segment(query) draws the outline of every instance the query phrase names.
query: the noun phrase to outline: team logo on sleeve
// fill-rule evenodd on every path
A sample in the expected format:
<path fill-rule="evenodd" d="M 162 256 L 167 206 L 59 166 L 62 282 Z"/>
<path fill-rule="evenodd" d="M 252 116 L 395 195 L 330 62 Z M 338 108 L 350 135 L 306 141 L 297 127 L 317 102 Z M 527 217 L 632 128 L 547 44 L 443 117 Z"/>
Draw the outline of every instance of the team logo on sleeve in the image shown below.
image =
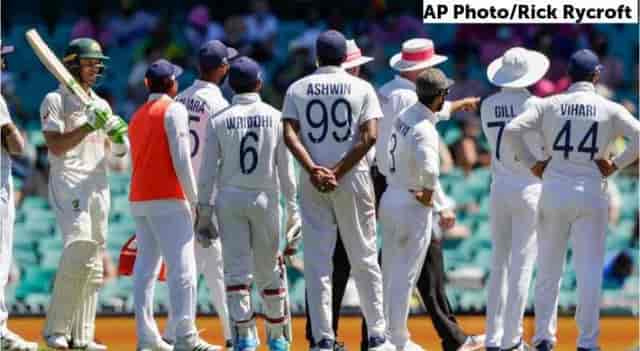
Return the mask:
<path fill-rule="evenodd" d="M 75 211 L 80 211 L 80 203 L 79 199 L 75 199 L 73 200 L 72 201 L 72 209 Z"/>

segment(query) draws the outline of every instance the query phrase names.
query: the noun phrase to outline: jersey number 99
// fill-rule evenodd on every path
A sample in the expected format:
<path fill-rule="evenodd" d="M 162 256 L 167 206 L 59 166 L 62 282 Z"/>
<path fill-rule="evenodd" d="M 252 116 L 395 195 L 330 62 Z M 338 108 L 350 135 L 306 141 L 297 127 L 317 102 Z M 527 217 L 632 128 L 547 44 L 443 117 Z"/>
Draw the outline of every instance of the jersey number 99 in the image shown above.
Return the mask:
<path fill-rule="evenodd" d="M 341 143 L 346 141 L 351 137 L 352 114 L 351 106 L 347 100 L 343 98 L 336 99 L 329 109 L 325 106 L 324 102 L 318 99 L 311 100 L 307 106 L 306 111 L 306 118 L 309 125 L 314 130 L 307 133 L 307 134 L 312 143 L 320 143 L 324 141 L 327 136 L 329 129 L 329 111 L 331 114 L 331 121 L 337 128 L 342 129 L 346 126 L 346 131 L 341 134 L 341 135 L 335 130 L 331 133 L 335 141 Z M 346 117 L 343 121 L 338 119 L 338 107 L 343 106 L 346 112 Z M 320 119 L 317 120 L 312 117 L 312 112 L 319 110 L 321 111 Z M 319 133 L 315 133 L 316 129 L 320 129 Z"/>

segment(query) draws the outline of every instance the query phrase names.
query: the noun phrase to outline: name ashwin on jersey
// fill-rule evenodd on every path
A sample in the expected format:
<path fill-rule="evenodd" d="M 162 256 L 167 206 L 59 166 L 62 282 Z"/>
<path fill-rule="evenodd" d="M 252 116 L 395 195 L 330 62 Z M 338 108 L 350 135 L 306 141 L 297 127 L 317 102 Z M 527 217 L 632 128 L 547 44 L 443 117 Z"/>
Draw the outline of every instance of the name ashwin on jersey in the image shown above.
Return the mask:
<path fill-rule="evenodd" d="M 252 116 L 234 116 L 226 118 L 225 121 L 226 128 L 230 130 L 239 129 L 264 128 L 273 128 L 273 121 L 272 116 L 268 115 L 256 115 Z"/>
<path fill-rule="evenodd" d="M 343 83 L 310 83 L 308 85 L 306 94 L 309 96 L 335 95 L 351 95 L 351 84 Z"/>

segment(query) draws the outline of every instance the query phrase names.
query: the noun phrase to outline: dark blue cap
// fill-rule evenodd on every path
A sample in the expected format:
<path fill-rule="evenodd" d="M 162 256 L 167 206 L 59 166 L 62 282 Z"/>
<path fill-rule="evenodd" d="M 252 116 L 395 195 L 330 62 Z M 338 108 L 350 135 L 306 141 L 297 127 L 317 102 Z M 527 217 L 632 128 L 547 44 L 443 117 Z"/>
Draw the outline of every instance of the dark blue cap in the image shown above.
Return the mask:
<path fill-rule="evenodd" d="M 319 59 L 327 59 L 331 60 L 346 59 L 347 45 L 346 39 L 342 33 L 335 30 L 328 30 L 319 35 L 316 41 L 316 54 Z"/>
<path fill-rule="evenodd" d="M 159 59 L 151 64 L 148 68 L 146 72 L 145 77 L 150 80 L 157 80 L 169 78 L 173 78 L 174 79 L 179 76 L 183 72 L 182 68 L 164 59 Z"/>
<path fill-rule="evenodd" d="M 259 64 L 250 58 L 245 56 L 242 56 L 232 61 L 229 71 L 229 83 L 232 88 L 237 87 L 244 87 L 253 84 L 262 79 L 262 73 Z"/>
<path fill-rule="evenodd" d="M 201 68 L 207 70 L 216 68 L 223 64 L 227 64 L 233 57 L 237 56 L 237 52 L 235 49 L 228 47 L 219 40 L 211 40 L 204 43 L 199 50 L 199 63 Z"/>
<path fill-rule="evenodd" d="M 598 57 L 593 51 L 586 49 L 581 49 L 583 50 L 576 51 L 571 57 L 569 62 L 568 69 L 569 74 L 573 77 L 583 77 L 594 73 L 602 68 Z"/>

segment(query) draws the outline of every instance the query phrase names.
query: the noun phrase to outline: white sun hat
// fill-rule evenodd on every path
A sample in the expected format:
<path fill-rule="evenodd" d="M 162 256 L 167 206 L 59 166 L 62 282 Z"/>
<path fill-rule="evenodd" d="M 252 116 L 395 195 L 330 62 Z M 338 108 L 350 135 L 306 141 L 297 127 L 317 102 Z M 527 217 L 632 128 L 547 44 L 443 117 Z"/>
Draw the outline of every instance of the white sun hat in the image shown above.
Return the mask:
<path fill-rule="evenodd" d="M 531 85 L 543 78 L 549 68 L 550 64 L 549 59 L 542 53 L 520 47 L 515 47 L 508 50 L 500 57 L 491 62 L 487 69 L 487 76 L 489 81 L 493 84 L 500 87 L 523 88 Z"/>
<path fill-rule="evenodd" d="M 374 60 L 373 57 L 363 56 L 361 50 L 357 45 L 356 40 L 347 40 L 347 55 L 345 61 L 340 65 L 344 69 L 350 69 L 364 64 Z"/>
<path fill-rule="evenodd" d="M 398 71 L 412 71 L 435 66 L 447 60 L 447 56 L 437 55 L 435 52 L 433 41 L 422 38 L 416 38 L 405 41 L 402 45 L 401 52 L 396 54 L 390 59 L 389 64 L 392 68 Z"/>

